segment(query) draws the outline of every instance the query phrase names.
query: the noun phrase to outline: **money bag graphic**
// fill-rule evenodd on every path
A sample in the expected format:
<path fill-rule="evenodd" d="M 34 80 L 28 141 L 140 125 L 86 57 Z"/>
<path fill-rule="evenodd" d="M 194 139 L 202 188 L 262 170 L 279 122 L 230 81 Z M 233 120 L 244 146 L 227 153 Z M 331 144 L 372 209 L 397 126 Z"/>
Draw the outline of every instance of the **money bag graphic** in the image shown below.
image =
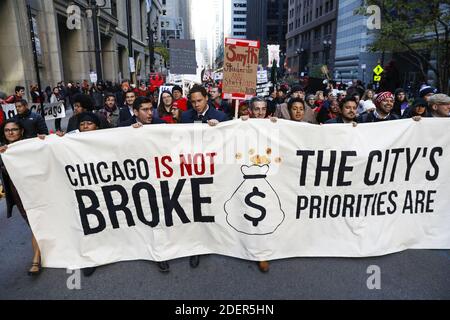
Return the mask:
<path fill-rule="evenodd" d="M 279 197 L 266 178 L 269 170 L 269 165 L 253 165 L 251 166 L 242 166 L 241 171 L 244 176 L 244 180 L 239 186 L 228 201 L 225 202 L 224 209 L 227 215 L 226 219 L 228 224 L 238 232 L 250 235 L 267 235 L 275 232 L 285 219 L 285 214 L 282 209 Z"/>

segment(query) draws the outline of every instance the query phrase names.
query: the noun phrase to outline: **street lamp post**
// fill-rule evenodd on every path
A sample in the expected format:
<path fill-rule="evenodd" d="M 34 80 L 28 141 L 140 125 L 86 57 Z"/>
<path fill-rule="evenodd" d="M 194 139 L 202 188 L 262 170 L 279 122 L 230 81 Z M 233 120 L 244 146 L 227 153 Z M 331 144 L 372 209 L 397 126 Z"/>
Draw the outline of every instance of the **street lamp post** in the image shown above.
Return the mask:
<path fill-rule="evenodd" d="M 148 12 L 148 21 L 147 23 L 148 27 L 147 32 L 148 30 L 148 43 L 149 47 L 150 63 L 150 71 L 151 73 L 154 72 L 155 57 L 154 54 L 154 33 L 151 22 L 151 12 L 152 8 L 151 6 Z"/>
<path fill-rule="evenodd" d="M 29 24 L 31 41 L 33 54 L 34 64 L 38 89 L 40 99 L 42 93 L 40 75 L 38 58 L 36 44 L 36 31 L 34 30 L 33 19 L 31 10 L 31 6 L 29 1 L 28 0 L 26 4 L 27 8 L 28 22 Z M 41 98 L 40 100 L 41 108 L 41 114 L 45 119 L 45 111 L 43 107 L 43 103 Z"/>
<path fill-rule="evenodd" d="M 132 19 L 131 14 L 131 2 L 130 0 L 126 0 L 126 16 L 127 26 L 128 38 L 128 42 L 129 64 L 130 64 L 132 59 L 134 59 L 132 33 L 133 31 L 131 23 Z M 134 78 L 135 72 L 131 72 L 133 70 L 130 70 L 130 81 L 133 83 L 137 83 L 136 82 Z"/>
<path fill-rule="evenodd" d="M 103 74 L 101 58 L 100 54 L 101 50 L 101 46 L 99 37 L 98 20 L 98 4 L 96 0 L 94 0 L 94 4 L 92 7 L 92 18 L 93 24 L 95 55 L 96 65 L 97 79 L 100 81 L 104 80 L 103 79 Z"/>
<path fill-rule="evenodd" d="M 296 50 L 296 55 L 297 53 L 299 62 L 298 64 L 298 75 L 299 79 L 301 77 L 301 73 L 303 69 L 303 59 L 304 49 L 303 47 Z"/>
<path fill-rule="evenodd" d="M 101 56 L 100 54 L 103 52 L 101 47 L 99 31 L 98 24 L 98 18 L 99 8 L 108 9 L 111 9 L 106 7 L 106 0 L 90 0 L 86 11 L 91 13 L 87 14 L 92 16 L 93 29 L 94 37 L 94 49 L 96 65 L 97 80 L 103 80 L 103 76 Z M 77 51 L 80 52 L 93 52 L 91 51 Z"/>
<path fill-rule="evenodd" d="M 328 39 L 323 41 L 324 53 L 324 64 L 328 66 L 329 62 L 330 51 L 331 49 L 332 43 L 331 39 Z"/>

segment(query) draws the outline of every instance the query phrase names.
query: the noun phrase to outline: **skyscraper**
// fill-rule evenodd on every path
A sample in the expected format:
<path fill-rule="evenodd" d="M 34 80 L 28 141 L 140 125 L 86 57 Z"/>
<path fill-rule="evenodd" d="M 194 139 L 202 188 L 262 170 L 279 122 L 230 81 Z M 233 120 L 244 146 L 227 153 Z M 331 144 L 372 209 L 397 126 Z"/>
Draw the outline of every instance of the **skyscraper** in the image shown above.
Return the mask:
<path fill-rule="evenodd" d="M 223 54 L 224 34 L 224 2 L 221 0 L 213 0 L 213 6 L 214 18 L 215 22 L 214 33 L 212 33 L 212 41 L 213 45 L 211 49 L 212 49 L 212 60 L 213 64 L 219 64 L 220 59 Z"/>
<path fill-rule="evenodd" d="M 261 48 L 260 57 L 263 64 L 267 65 L 267 44 L 280 45 L 280 51 L 285 54 L 286 50 L 286 42 L 285 37 L 287 32 L 288 10 L 288 0 L 247 0 L 248 7 L 251 8 L 251 13 L 248 12 L 247 17 L 247 39 L 258 40 L 261 42 Z"/>
<path fill-rule="evenodd" d="M 247 0 L 232 0 L 231 3 L 232 6 L 231 11 L 231 37 L 236 38 L 240 38 L 245 39 L 247 35 Z"/>
<path fill-rule="evenodd" d="M 179 39 L 191 39 L 191 16 L 190 14 L 191 0 L 162 0 L 163 8 L 163 13 L 161 19 L 161 37 L 163 41 L 170 38 Z"/>
<path fill-rule="evenodd" d="M 381 54 L 367 52 L 368 46 L 372 42 L 373 38 L 367 27 L 367 17 L 353 14 L 354 10 L 361 6 L 361 0 L 345 0 L 339 2 L 339 15 L 337 19 L 337 29 L 335 67 L 335 71 L 334 75 L 338 80 L 349 81 L 353 79 L 360 79 L 366 82 L 370 82 L 369 76 L 372 77 L 372 71 L 377 64 L 378 57 L 379 59 Z"/>
<path fill-rule="evenodd" d="M 322 65 L 327 65 L 329 70 L 332 70 L 334 65 L 334 55 L 336 44 L 336 34 L 337 0 L 306 0 L 302 1 L 296 0 L 289 0 L 289 9 L 287 43 L 287 49 L 288 67 L 293 75 L 309 74 L 311 76 L 322 76 L 319 70 Z"/>

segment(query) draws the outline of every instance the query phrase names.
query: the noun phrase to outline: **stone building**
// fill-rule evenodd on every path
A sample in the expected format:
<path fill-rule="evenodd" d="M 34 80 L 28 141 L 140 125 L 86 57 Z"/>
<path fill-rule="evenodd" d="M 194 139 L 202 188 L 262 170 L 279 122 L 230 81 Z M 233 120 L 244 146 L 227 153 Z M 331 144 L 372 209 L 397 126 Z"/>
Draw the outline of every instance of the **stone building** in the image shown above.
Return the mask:
<path fill-rule="evenodd" d="M 96 72 L 96 66 L 92 12 L 91 0 L 70 1 L 66 0 L 1 0 L 0 5 L 0 72 L 0 90 L 11 95 L 16 85 L 23 85 L 28 89 L 31 84 L 36 82 L 36 73 L 32 49 L 30 26 L 27 12 L 27 4 L 30 5 L 36 39 L 41 86 L 55 86 L 60 80 L 80 82 L 85 79 L 89 80 L 91 72 Z M 132 30 L 132 55 L 135 61 L 136 71 L 134 81 L 145 80 L 150 72 L 149 45 L 147 27 L 148 16 L 153 27 L 158 28 L 158 19 L 162 12 L 162 0 L 96 0 L 99 7 L 98 24 L 101 52 L 101 60 L 104 80 L 118 82 L 123 79 L 130 79 L 128 30 Z M 127 1 L 131 4 L 130 16 L 131 26 L 127 24 Z"/>

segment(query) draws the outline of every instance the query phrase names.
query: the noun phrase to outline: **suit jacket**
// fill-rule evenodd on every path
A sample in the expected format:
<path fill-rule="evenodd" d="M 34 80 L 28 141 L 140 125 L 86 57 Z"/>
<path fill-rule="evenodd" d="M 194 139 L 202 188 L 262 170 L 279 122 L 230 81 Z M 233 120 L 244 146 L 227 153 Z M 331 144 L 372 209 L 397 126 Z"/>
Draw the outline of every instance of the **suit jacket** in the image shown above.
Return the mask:
<path fill-rule="evenodd" d="M 137 118 L 134 116 L 132 117 L 126 121 L 120 123 L 119 126 L 120 127 L 127 127 L 131 126 L 136 123 L 137 123 Z M 167 123 L 159 118 L 152 117 L 152 123 L 150 124 L 163 124 Z"/>
<path fill-rule="evenodd" d="M 209 108 L 205 115 L 201 121 L 206 124 L 209 120 L 216 120 L 220 122 L 223 122 L 228 120 L 228 118 L 226 114 L 222 112 L 217 110 L 213 107 L 209 106 Z M 195 109 L 191 109 L 187 111 L 182 113 L 181 122 L 182 123 L 193 123 L 196 121 L 200 121 L 198 117 L 197 111 Z"/>
<path fill-rule="evenodd" d="M 134 116 L 130 114 L 128 106 L 124 106 L 120 108 L 119 115 L 119 124 L 128 120 L 132 118 Z"/>

